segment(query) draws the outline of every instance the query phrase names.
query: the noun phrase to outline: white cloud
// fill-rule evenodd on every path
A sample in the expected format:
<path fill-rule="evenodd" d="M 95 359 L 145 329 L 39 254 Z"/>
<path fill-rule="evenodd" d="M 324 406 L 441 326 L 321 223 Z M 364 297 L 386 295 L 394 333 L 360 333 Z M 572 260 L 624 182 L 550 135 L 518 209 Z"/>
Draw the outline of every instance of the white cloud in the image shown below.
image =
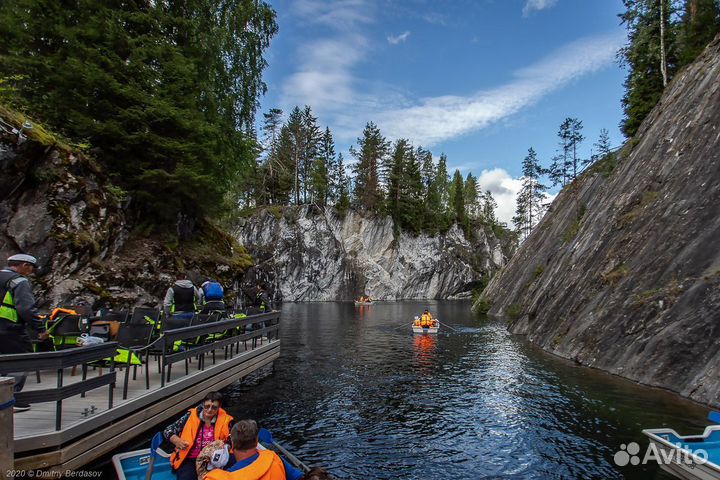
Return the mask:
<path fill-rule="evenodd" d="M 389 36 L 387 37 L 387 41 L 392 45 L 396 45 L 400 43 L 405 42 L 409 36 L 411 32 L 410 31 L 406 31 L 401 34 L 397 36 Z"/>
<path fill-rule="evenodd" d="M 517 193 L 520 191 L 522 182 L 520 178 L 516 179 L 512 178 L 508 172 L 501 168 L 497 168 L 490 170 L 483 170 L 478 178 L 479 189 L 483 192 L 489 190 L 498 204 L 498 208 L 496 214 L 499 220 L 506 223 L 511 226 L 513 217 L 515 213 Z"/>
<path fill-rule="evenodd" d="M 600 69 L 614 61 L 616 51 L 622 45 L 623 36 L 614 34 L 583 39 L 566 46 L 533 65 L 517 71 L 514 80 L 490 90 L 478 92 L 470 96 L 459 96 L 449 95 L 426 98 L 409 107 L 385 110 L 376 116 L 378 125 L 390 138 L 408 138 L 427 146 L 483 128 L 537 102 L 540 98 L 582 76 Z"/>
<path fill-rule="evenodd" d="M 557 0 L 527 0 L 523 8 L 523 16 L 526 17 L 530 15 L 534 11 L 538 11 L 550 8 L 554 6 L 557 2 Z"/>

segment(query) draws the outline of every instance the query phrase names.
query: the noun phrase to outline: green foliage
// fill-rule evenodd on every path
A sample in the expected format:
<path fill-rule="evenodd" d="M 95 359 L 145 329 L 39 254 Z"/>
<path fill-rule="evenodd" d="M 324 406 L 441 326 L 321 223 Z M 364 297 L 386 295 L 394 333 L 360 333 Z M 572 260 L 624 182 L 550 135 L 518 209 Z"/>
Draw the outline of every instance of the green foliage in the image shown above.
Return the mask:
<path fill-rule="evenodd" d="M 506 308 L 506 315 L 509 320 L 516 320 L 521 316 L 522 312 L 522 306 L 518 304 L 515 303 L 510 305 Z"/>
<path fill-rule="evenodd" d="M 601 277 L 604 282 L 610 285 L 614 285 L 620 281 L 620 280 L 628 275 L 629 271 L 629 267 L 624 263 L 622 263 L 608 272 L 602 274 Z"/>
<path fill-rule="evenodd" d="M 578 208 L 576 212 L 576 217 L 569 227 L 565 232 L 563 236 L 563 243 L 568 243 L 572 241 L 576 236 L 582 224 L 583 219 L 587 211 L 587 207 L 585 204 L 581 204 Z"/>
<path fill-rule="evenodd" d="M 350 151 L 357 161 L 354 167 L 355 175 L 354 204 L 369 211 L 377 212 L 381 205 L 383 198 L 380 184 L 379 169 L 389 151 L 389 144 L 378 128 L 374 123 L 369 122 L 364 129 L 361 137 L 357 139 L 358 148 L 351 147 Z"/>
<path fill-rule="evenodd" d="M 474 298 L 473 307 L 474 312 L 479 316 L 483 317 L 487 315 L 489 311 L 492 307 L 492 302 L 490 299 L 483 297 Z"/>
<path fill-rule="evenodd" d="M 254 161 L 253 119 L 258 97 L 265 89 L 260 76 L 266 64 L 262 56 L 276 30 L 275 13 L 265 2 L 204 0 L 184 5 L 162 2 L 107 2 L 96 0 L 77 2 L 46 2 L 39 0 L 21 0 L 0 3 L 0 64 L 12 89 L 2 91 L 16 104 L 24 106 L 56 130 L 74 139 L 87 139 L 115 183 L 132 194 L 135 206 L 161 223 L 174 221 L 178 212 L 197 216 L 216 213 L 223 202 L 223 194 L 240 180 L 248 164 Z"/>
<path fill-rule="evenodd" d="M 685 6 L 677 33 L 678 54 L 679 62 L 681 66 L 691 63 L 715 37 L 720 30 L 720 4 L 715 0 L 685 0 Z"/>
<path fill-rule="evenodd" d="M 533 278 L 536 279 L 543 275 L 544 271 L 544 266 L 542 265 L 538 265 L 534 271 L 533 274 Z"/>

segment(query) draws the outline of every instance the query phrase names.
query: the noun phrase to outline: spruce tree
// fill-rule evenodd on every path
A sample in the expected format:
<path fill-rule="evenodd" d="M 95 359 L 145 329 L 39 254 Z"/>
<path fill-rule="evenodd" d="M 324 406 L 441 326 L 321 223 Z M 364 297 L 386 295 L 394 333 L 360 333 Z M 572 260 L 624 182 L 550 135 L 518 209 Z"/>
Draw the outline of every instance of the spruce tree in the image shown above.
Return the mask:
<path fill-rule="evenodd" d="M 357 160 L 354 166 L 355 176 L 354 201 L 358 207 L 374 212 L 379 211 L 383 198 L 379 177 L 379 168 L 384 162 L 389 149 L 389 144 L 374 123 L 369 122 L 364 129 L 362 137 L 357 139 L 358 148 L 351 147 L 350 152 Z"/>
<path fill-rule="evenodd" d="M 464 200 L 465 208 L 468 218 L 471 219 L 477 218 L 479 214 L 478 189 L 477 179 L 469 172 L 465 180 L 464 191 Z"/>
<path fill-rule="evenodd" d="M 527 156 L 524 159 L 522 165 L 522 186 L 517 196 L 517 202 L 516 214 L 513 219 L 513 223 L 522 239 L 527 237 L 538 222 L 542 216 L 544 209 L 542 202 L 547 187 L 540 182 L 540 178 L 543 172 L 533 148 L 529 148 Z"/>
<path fill-rule="evenodd" d="M 621 126 L 623 133 L 629 137 L 634 136 L 643 120 L 659 100 L 666 82 L 672 78 L 678 67 L 677 54 L 677 27 L 671 21 L 676 15 L 676 4 L 671 0 L 623 0 L 626 10 L 620 17 L 628 31 L 628 44 L 620 50 L 619 55 L 628 72 L 625 82 L 625 94 L 622 100 L 625 116 Z"/>
<path fill-rule="evenodd" d="M 400 190 L 399 213 L 401 227 L 417 234 L 422 229 L 423 221 L 423 185 L 421 167 L 419 160 L 416 154 L 412 149 L 408 149 L 405 157 L 403 170 L 400 185 Z"/>
<path fill-rule="evenodd" d="M 406 164 L 411 151 L 411 147 L 406 139 L 399 139 L 394 144 L 387 163 L 391 169 L 388 175 L 388 189 L 386 201 L 387 207 L 387 213 L 392 217 L 396 224 L 400 225 L 401 221 L 401 200 Z"/>
<path fill-rule="evenodd" d="M 592 162 L 605 158 L 611 151 L 611 146 L 610 142 L 609 133 L 607 129 L 603 128 L 600 132 L 597 142 L 593 145 L 594 149 L 594 152 L 592 156 Z"/>
<path fill-rule="evenodd" d="M 680 27 L 678 31 L 678 55 L 680 67 L 692 62 L 714 38 L 720 30 L 720 3 L 716 0 L 685 0 Z"/>
<path fill-rule="evenodd" d="M 459 170 L 456 168 L 453 178 L 452 185 L 450 191 L 450 199 L 453 218 L 462 228 L 466 228 L 466 216 L 464 198 L 464 184 L 462 176 Z"/>
<path fill-rule="evenodd" d="M 482 220 L 491 225 L 498 225 L 498 220 L 496 214 L 497 207 L 497 203 L 492 194 L 490 190 L 486 190 L 481 196 L 482 204 Z"/>
<path fill-rule="evenodd" d="M 130 191 L 134 206 L 161 222 L 173 222 L 179 212 L 193 216 L 213 213 L 223 205 L 223 196 L 255 172 L 254 117 L 259 97 L 266 89 L 260 75 L 267 64 L 262 56 L 277 28 L 273 8 L 261 1 L 205 0 L 183 5 L 164 2 L 109 2 L 93 0 L 82 2 L 47 2 L 40 0 L 16 0 L 0 3 L 0 68 L 13 85 L 9 101 L 70 138 L 87 140 L 114 181 Z"/>

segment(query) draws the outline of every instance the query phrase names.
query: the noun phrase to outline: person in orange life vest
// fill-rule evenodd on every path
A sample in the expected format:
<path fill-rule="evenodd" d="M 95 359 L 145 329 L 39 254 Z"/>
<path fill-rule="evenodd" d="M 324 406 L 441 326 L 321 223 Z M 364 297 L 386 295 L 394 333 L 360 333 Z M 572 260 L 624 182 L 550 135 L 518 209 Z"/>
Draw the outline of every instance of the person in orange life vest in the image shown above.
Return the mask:
<path fill-rule="evenodd" d="M 257 423 L 253 420 L 240 420 L 232 427 L 231 436 L 233 447 L 233 456 L 226 471 L 218 470 L 212 470 L 206 475 L 205 480 L 299 480 L 303 477 L 303 473 L 294 467 L 271 450 L 258 450 L 258 431 Z"/>
<path fill-rule="evenodd" d="M 434 321 L 431 314 L 430 314 L 429 310 L 425 309 L 421 317 L 420 325 L 424 328 L 428 328 L 433 326 L 434 322 Z"/>
<path fill-rule="evenodd" d="M 223 395 L 218 392 L 209 392 L 198 407 L 192 408 L 180 419 L 166 428 L 163 433 L 165 438 L 175 445 L 176 449 L 170 459 L 174 472 L 179 480 L 197 480 L 196 460 L 205 446 L 216 440 L 228 441 L 230 437 L 230 427 L 233 417 L 229 415 L 221 408 Z"/>

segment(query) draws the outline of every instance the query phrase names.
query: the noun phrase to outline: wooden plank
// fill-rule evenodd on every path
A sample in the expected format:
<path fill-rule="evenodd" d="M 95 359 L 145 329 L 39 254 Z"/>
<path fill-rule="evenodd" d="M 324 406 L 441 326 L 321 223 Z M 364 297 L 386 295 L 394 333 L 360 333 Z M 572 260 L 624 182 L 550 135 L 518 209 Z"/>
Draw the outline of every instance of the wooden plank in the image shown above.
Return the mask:
<path fill-rule="evenodd" d="M 13 469 L 14 444 L 12 432 L 13 432 L 13 410 L 12 406 L 8 406 L 0 411 L 0 478 L 4 479 L 10 476 L 6 473 Z M 15 380 L 14 378 L 0 376 L 0 404 L 4 404 L 10 402 L 13 397 Z"/>
<path fill-rule="evenodd" d="M 25 452 L 62 445 L 80 436 L 101 428 L 105 424 L 124 417 L 130 414 L 134 411 L 161 400 L 201 381 L 205 377 L 215 375 L 230 367 L 246 361 L 271 349 L 280 348 L 280 341 L 277 340 L 263 346 L 244 352 L 233 358 L 218 364 L 209 366 L 205 370 L 195 372 L 155 390 L 146 390 L 144 395 L 134 399 L 129 399 L 111 409 L 56 432 L 50 432 L 42 434 L 34 434 L 26 437 L 15 435 L 15 444 L 16 452 Z"/>
<path fill-rule="evenodd" d="M 271 363 L 280 356 L 279 349 L 274 348 L 266 351 L 263 355 L 252 357 L 249 361 L 241 363 L 214 376 L 207 377 L 200 383 L 183 391 L 183 397 L 175 396 L 153 405 L 56 452 L 16 459 L 15 469 L 50 468 L 56 471 L 74 470 L 117 448 L 117 435 L 122 434 L 124 439 L 128 440 L 161 423 L 167 419 L 177 415 L 185 408 L 201 400 L 208 391 L 222 388 L 255 371 Z"/>

